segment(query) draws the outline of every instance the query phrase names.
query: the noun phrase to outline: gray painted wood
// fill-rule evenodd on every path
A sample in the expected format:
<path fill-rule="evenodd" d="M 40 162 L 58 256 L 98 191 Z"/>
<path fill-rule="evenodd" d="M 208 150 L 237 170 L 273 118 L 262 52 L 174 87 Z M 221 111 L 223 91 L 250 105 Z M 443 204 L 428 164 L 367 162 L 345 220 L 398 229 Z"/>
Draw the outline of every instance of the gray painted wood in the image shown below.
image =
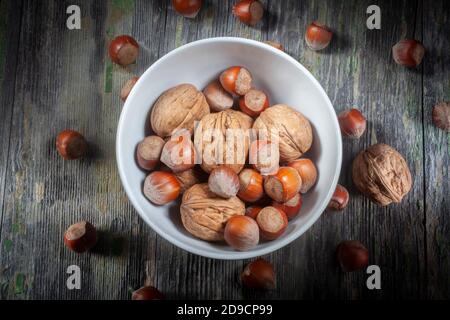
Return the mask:
<path fill-rule="evenodd" d="M 368 299 L 441 297 L 449 298 L 448 274 L 450 270 L 448 232 L 449 228 L 448 135 L 434 128 L 430 120 L 430 109 L 436 100 L 450 100 L 448 51 L 449 7 L 443 0 L 424 5 L 421 1 L 377 1 L 382 10 L 382 30 L 369 32 L 365 26 L 367 6 L 373 1 L 319 1 L 269 0 L 263 1 L 269 12 L 257 27 L 248 27 L 238 22 L 231 14 L 232 1 L 207 0 L 197 19 L 189 20 L 177 15 L 168 1 L 119 0 L 109 1 L 2 1 L 0 5 L 0 17 L 8 15 L 8 22 L 3 28 L 0 21 L 0 48 L 7 47 L 2 60 L 0 146 L 0 197 L 1 201 L 0 248 L 0 297 L 11 299 L 42 298 L 129 299 L 129 291 L 145 283 L 155 285 L 170 298 L 227 299 L 271 298 L 309 298 Z M 139 75 L 162 55 L 188 42 L 215 36 L 239 36 L 252 39 L 280 41 L 289 54 L 306 66 L 321 83 L 338 112 L 352 106 L 360 108 L 369 120 L 367 133 L 358 141 L 344 140 L 344 159 L 340 182 L 350 190 L 352 199 L 348 208 L 342 213 L 326 213 L 306 234 L 288 246 L 266 257 L 273 262 L 278 273 L 278 290 L 265 293 L 242 290 L 237 276 L 248 261 L 224 261 L 207 259 L 184 252 L 158 236 L 140 219 L 125 195 L 115 165 L 115 135 L 121 104 L 118 94 L 125 81 L 133 75 Z M 349 169 L 353 158 L 360 151 L 377 142 L 389 143 L 405 156 L 414 177 L 414 188 L 402 203 L 381 208 L 359 195 L 352 183 Z M 370 291 L 365 288 L 365 273 L 342 274 L 335 261 L 335 246 L 344 239 L 358 239 L 369 248 L 371 263 L 379 265 L 382 271 L 382 291 Z M 62 244 L 63 231 L 73 222 L 84 219 L 91 221 L 101 230 L 100 243 L 93 253 L 80 255 L 69 252 Z M 59 130 L 73 128 L 83 133 L 92 145 L 89 159 L 68 162 L 60 159 L 54 147 L 54 140 Z M 403 69 L 392 61 L 391 46 L 404 37 L 413 37 L 423 40 L 428 52 L 423 65 L 416 70 Z M 132 34 L 143 48 L 136 64 L 125 69 L 111 64 L 107 56 L 108 42 L 117 34 Z M 336 32 L 331 46 L 319 54 L 305 48 L 304 31 L 308 23 L 316 19 L 326 22 Z M 82 9 L 82 31 L 70 31 L 65 28 L 65 8 L 70 4 L 78 4 Z M 83 273 L 82 290 L 66 290 L 66 268 L 72 264 L 79 265 Z"/>

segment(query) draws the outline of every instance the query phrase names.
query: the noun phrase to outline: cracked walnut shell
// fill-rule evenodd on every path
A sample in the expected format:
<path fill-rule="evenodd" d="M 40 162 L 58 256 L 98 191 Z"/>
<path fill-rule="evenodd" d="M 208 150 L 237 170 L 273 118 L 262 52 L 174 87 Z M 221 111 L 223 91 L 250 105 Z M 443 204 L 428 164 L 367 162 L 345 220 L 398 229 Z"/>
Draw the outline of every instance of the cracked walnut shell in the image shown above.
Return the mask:
<path fill-rule="evenodd" d="M 229 109 L 216 113 L 212 113 L 204 117 L 196 128 L 194 136 L 197 149 L 202 158 L 201 166 L 203 170 L 209 173 L 214 169 L 222 165 L 226 165 L 238 174 L 243 168 L 247 158 L 250 139 L 249 134 L 249 130 L 252 126 L 253 122 L 252 118 L 239 111 Z"/>
<path fill-rule="evenodd" d="M 191 84 L 181 84 L 164 92 L 158 99 L 153 106 L 151 112 L 151 126 L 154 132 L 159 136 L 163 138 L 171 136 L 175 132 L 181 129 L 188 129 L 192 135 L 194 128 L 194 122 L 201 119 L 210 112 L 209 106 L 203 93 L 197 90 L 195 86 Z"/>
<path fill-rule="evenodd" d="M 374 202 L 380 205 L 385 206 L 393 202 L 399 203 L 410 190 L 412 186 L 412 179 L 410 171 L 406 162 L 402 155 L 389 145 L 378 143 L 359 153 L 353 162 L 352 171 L 353 180 L 357 188 Z"/>
<path fill-rule="evenodd" d="M 245 214 L 245 205 L 238 197 L 232 197 L 228 199 L 224 199 L 219 197 L 209 190 L 207 183 L 202 184 L 197 184 L 193 186 L 184 193 L 180 210 L 182 222 L 187 231 L 199 238 L 208 241 L 219 241 L 224 240 L 224 228 L 227 220 L 233 216 Z"/>
<path fill-rule="evenodd" d="M 280 162 L 289 162 L 299 158 L 307 151 L 310 149 L 313 140 L 312 129 L 310 123 L 301 113 L 286 105 L 282 104 L 278 104 L 271 107 L 262 112 L 258 118 L 254 121 L 253 129 L 257 130 L 260 136 L 265 129 L 267 138 L 267 139 L 271 140 L 274 135 L 279 137 Z"/>

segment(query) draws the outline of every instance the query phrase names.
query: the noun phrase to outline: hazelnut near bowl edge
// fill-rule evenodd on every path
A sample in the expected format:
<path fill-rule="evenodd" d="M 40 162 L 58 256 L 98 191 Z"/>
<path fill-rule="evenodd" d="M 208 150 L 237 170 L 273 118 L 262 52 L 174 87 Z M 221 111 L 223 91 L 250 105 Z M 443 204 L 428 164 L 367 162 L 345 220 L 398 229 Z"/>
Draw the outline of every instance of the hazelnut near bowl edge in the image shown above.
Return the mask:
<path fill-rule="evenodd" d="M 332 104 L 317 80 L 297 61 L 282 51 L 257 41 L 239 38 L 224 37 L 207 39 L 189 43 L 170 52 L 151 65 L 142 75 L 124 104 L 118 126 L 116 144 L 117 163 L 121 180 L 128 197 L 142 219 L 161 236 L 173 244 L 192 253 L 207 257 L 226 260 L 245 259 L 265 255 L 283 247 L 303 234 L 323 213 L 336 187 L 340 171 L 342 156 L 342 143 L 338 120 Z M 236 251 L 223 241 L 208 242 L 193 236 L 184 228 L 179 215 L 181 199 L 163 206 L 156 206 L 147 200 L 142 192 L 142 184 L 148 173 L 138 168 L 135 158 L 135 147 L 144 137 L 152 134 L 150 119 L 151 108 L 164 91 L 184 83 L 193 84 L 199 93 L 230 66 L 243 66 L 251 72 L 253 80 L 252 86 L 266 93 L 272 106 L 278 104 L 285 104 L 300 112 L 311 124 L 311 130 L 313 137 L 311 148 L 302 156 L 312 160 L 317 168 L 318 175 L 316 183 L 304 197 L 300 214 L 290 221 L 282 236 L 274 240 L 260 243 L 248 251 Z M 288 151 L 287 160 L 292 160 L 289 153 L 302 153 L 303 144 Z M 184 126 L 186 118 L 174 117 L 177 121 L 171 129 Z M 160 116 L 164 116 L 164 109 L 160 109 Z M 303 143 L 308 140 L 292 140 Z M 167 116 L 178 116 L 169 112 Z"/>

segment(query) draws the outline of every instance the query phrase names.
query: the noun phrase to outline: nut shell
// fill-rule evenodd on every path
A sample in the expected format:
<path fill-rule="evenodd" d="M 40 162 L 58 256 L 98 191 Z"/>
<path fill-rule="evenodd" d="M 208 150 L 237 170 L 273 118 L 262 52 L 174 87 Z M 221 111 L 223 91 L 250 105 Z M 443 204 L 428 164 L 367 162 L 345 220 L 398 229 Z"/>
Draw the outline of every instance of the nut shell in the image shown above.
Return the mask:
<path fill-rule="evenodd" d="M 301 113 L 286 105 L 279 104 L 266 109 L 255 121 L 253 127 L 260 134 L 266 130 L 267 136 L 269 138 L 278 134 L 279 138 L 280 158 L 280 162 L 288 162 L 297 159 L 310 149 L 313 140 L 312 129 L 309 122 Z"/>
<path fill-rule="evenodd" d="M 202 158 L 201 166 L 205 171 L 209 173 L 214 169 L 224 164 L 238 174 L 243 169 L 248 153 L 249 144 L 250 142 L 248 129 L 252 127 L 253 120 L 248 116 L 241 112 L 229 109 L 218 113 L 211 113 L 203 118 L 195 130 L 195 145 Z M 227 137 L 227 131 L 232 132 L 237 129 L 240 129 L 243 136 L 234 138 L 229 135 Z"/>
<path fill-rule="evenodd" d="M 358 154 L 353 162 L 352 171 L 353 180 L 357 188 L 365 195 L 378 204 L 384 206 L 388 205 L 393 202 L 399 203 L 410 190 L 412 186 L 412 179 L 410 171 L 404 157 L 389 145 L 379 143 L 372 146 Z"/>
<path fill-rule="evenodd" d="M 184 193 L 180 210 L 182 222 L 187 231 L 199 238 L 208 241 L 219 241 L 224 240 L 224 228 L 227 221 L 232 216 L 245 214 L 245 206 L 243 202 L 236 197 L 232 197 L 228 199 L 220 198 L 210 191 L 207 184 L 196 184 L 189 189 Z"/>
<path fill-rule="evenodd" d="M 197 88 L 191 84 L 181 84 L 166 91 L 161 95 L 152 107 L 151 116 L 151 126 L 154 132 L 159 136 L 164 138 L 181 129 L 187 129 L 192 135 L 194 128 L 194 122 L 201 119 L 210 112 L 209 106 L 203 93 L 197 90 Z"/>

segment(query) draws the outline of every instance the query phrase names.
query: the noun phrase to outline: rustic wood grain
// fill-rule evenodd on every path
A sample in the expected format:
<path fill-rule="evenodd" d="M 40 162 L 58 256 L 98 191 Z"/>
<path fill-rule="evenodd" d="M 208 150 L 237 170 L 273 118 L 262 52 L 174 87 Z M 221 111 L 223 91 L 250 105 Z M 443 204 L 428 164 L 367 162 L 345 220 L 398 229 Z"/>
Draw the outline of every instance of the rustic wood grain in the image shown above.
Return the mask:
<path fill-rule="evenodd" d="M 0 56 L 1 111 L 0 134 L 0 197 L 1 201 L 0 248 L 0 298 L 17 299 L 39 298 L 86 299 L 127 299 L 131 290 L 145 283 L 155 285 L 170 298 L 206 299 L 313 298 L 359 299 L 414 298 L 448 298 L 450 293 L 449 272 L 449 144 L 448 135 L 434 128 L 430 119 L 430 111 L 436 100 L 450 100 L 448 76 L 449 66 L 449 6 L 442 0 L 429 4 L 422 1 L 375 1 L 382 9 L 382 29 L 371 31 L 366 28 L 366 9 L 373 1 L 263 1 L 269 12 L 257 27 L 244 26 L 231 15 L 232 0 L 205 0 L 205 6 L 195 20 L 184 19 L 174 11 L 169 1 L 120 0 L 102 1 L 0 1 L 0 18 L 7 13 L 8 23 L 3 27 L 0 20 L 0 52 L 6 47 L 4 57 Z M 204 258 L 182 251 L 154 233 L 139 217 L 126 197 L 115 166 L 115 134 L 122 103 L 117 95 L 125 81 L 133 75 L 139 75 L 159 57 L 188 42 L 214 36 L 237 36 L 259 40 L 274 40 L 283 44 L 287 52 L 308 68 L 324 87 L 337 112 L 356 105 L 369 120 L 366 134 L 358 141 L 344 140 L 344 159 L 340 182 L 351 191 L 352 201 L 343 213 L 325 213 L 307 233 L 287 247 L 267 256 L 278 271 L 278 289 L 264 293 L 242 289 L 237 276 L 248 261 L 223 261 Z M 377 142 L 389 143 L 405 156 L 414 177 L 414 187 L 402 203 L 381 208 L 359 195 L 352 183 L 349 168 L 356 153 Z M 358 239 L 369 248 L 372 264 L 380 265 L 382 272 L 382 291 L 366 290 L 364 271 L 346 275 L 339 271 L 334 255 L 337 244 L 344 239 Z M 101 231 L 100 243 L 92 254 L 77 255 L 68 251 L 61 242 L 64 230 L 72 223 L 83 219 L 91 220 Z M 80 161 L 64 161 L 55 153 L 54 142 L 57 133 L 64 128 L 73 128 L 83 133 L 91 144 L 91 157 Z M 428 50 L 424 64 L 415 71 L 395 65 L 391 53 L 391 46 L 404 37 L 414 37 L 423 41 Z M 112 65 L 107 56 L 107 43 L 118 34 L 132 34 L 142 47 L 137 64 L 124 68 Z M 308 23 L 316 19 L 326 22 L 336 33 L 330 48 L 318 53 L 306 49 L 303 33 Z M 82 10 L 82 30 L 68 30 L 65 26 L 65 10 L 69 4 L 78 4 Z M 82 290 L 66 290 L 66 268 L 72 264 L 80 266 L 82 273 Z"/>

